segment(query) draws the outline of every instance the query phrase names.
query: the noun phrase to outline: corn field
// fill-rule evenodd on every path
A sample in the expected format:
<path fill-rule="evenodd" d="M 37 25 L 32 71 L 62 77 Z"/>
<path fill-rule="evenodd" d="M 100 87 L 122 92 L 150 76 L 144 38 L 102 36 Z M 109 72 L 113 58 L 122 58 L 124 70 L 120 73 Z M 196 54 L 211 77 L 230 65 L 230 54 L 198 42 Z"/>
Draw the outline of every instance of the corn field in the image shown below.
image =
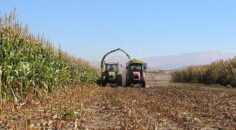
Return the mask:
<path fill-rule="evenodd" d="M 16 102 L 26 96 L 27 92 L 30 91 L 36 96 L 41 92 L 54 92 L 57 88 L 65 86 L 78 84 L 85 83 L 93 83 L 97 77 L 96 70 L 91 67 L 85 62 L 79 59 L 72 57 L 59 49 L 54 49 L 49 42 L 40 36 L 36 37 L 29 33 L 27 27 L 24 27 L 15 20 L 15 13 L 13 12 L 8 16 L 0 17 L 0 78 L 0 102 L 3 103 L 10 101 Z"/>
<path fill-rule="evenodd" d="M 213 64 L 203 66 L 189 67 L 185 69 L 173 72 L 172 75 L 172 80 L 175 82 L 194 83 L 214 84 L 227 85 L 229 85 L 233 87 L 236 87 L 236 56 L 235 58 L 225 61 L 221 60 L 216 62 L 211 63 Z"/>

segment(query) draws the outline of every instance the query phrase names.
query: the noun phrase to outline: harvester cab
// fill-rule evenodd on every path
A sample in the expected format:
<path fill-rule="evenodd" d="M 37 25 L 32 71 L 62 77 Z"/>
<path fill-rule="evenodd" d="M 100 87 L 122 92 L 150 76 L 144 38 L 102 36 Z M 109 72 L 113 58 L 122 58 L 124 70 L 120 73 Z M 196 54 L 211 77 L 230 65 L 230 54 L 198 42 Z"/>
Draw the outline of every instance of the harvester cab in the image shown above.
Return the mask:
<path fill-rule="evenodd" d="M 105 70 L 102 71 L 102 76 L 101 74 L 102 79 L 101 80 L 102 86 L 106 86 L 107 83 L 115 84 L 116 82 L 118 85 L 122 85 L 122 77 L 120 71 L 122 69 L 122 65 L 117 62 L 108 62 L 104 64 L 105 68 L 104 66 Z"/>

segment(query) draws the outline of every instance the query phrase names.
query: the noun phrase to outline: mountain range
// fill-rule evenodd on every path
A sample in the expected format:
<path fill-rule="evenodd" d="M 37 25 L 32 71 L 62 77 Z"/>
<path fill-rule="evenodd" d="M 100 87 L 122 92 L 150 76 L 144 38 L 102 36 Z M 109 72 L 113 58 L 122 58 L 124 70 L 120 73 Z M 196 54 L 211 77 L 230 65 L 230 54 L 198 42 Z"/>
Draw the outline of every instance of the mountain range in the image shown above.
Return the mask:
<path fill-rule="evenodd" d="M 182 54 L 165 56 L 154 56 L 141 59 L 146 62 L 150 68 L 154 68 L 164 70 L 169 70 L 182 68 L 187 66 L 198 65 L 204 65 L 209 64 L 215 61 L 220 60 L 226 60 L 234 57 L 236 54 L 232 53 L 224 53 L 217 51 L 207 51 L 203 52 L 185 53 Z M 112 60 L 113 61 L 118 61 L 121 63 L 125 63 L 127 60 L 127 58 L 114 55 L 115 56 L 111 56 L 106 60 L 108 61 Z M 93 61 L 89 63 L 93 66 L 98 67 L 99 67 L 100 61 Z"/>

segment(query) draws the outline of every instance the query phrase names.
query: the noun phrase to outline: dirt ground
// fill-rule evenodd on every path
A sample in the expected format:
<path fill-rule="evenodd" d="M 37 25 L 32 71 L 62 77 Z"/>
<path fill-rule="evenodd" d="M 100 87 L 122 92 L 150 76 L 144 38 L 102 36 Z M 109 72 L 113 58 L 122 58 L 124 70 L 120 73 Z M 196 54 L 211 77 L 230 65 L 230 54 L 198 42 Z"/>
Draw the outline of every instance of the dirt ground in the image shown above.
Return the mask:
<path fill-rule="evenodd" d="M 213 85 L 209 86 L 198 84 L 181 84 L 169 83 L 170 79 L 169 75 L 165 73 L 155 72 L 148 72 L 148 88 L 116 87 L 99 87 L 95 85 L 80 85 L 66 88 L 60 90 L 56 93 L 49 95 L 41 95 L 39 99 L 34 99 L 29 95 L 27 99 L 17 104 L 9 104 L 1 105 L 0 114 L 0 129 L 64 129 L 165 129 L 200 129 L 205 130 L 232 129 L 232 130 L 236 128 L 236 89 L 223 87 L 218 85 Z"/>

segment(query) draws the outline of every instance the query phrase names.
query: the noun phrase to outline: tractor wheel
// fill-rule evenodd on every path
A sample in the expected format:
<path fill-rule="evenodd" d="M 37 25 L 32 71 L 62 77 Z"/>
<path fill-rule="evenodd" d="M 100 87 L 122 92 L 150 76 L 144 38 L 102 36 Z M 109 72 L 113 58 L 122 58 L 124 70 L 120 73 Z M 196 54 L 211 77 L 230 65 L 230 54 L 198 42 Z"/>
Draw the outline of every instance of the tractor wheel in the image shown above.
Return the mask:
<path fill-rule="evenodd" d="M 122 86 L 122 75 L 118 74 L 120 75 L 117 75 L 117 80 L 118 86 Z"/>
<path fill-rule="evenodd" d="M 142 87 L 145 88 L 146 86 L 146 81 L 143 81 L 142 83 Z"/>
<path fill-rule="evenodd" d="M 126 82 L 126 87 L 130 87 L 131 85 L 131 83 L 128 79 Z"/>

